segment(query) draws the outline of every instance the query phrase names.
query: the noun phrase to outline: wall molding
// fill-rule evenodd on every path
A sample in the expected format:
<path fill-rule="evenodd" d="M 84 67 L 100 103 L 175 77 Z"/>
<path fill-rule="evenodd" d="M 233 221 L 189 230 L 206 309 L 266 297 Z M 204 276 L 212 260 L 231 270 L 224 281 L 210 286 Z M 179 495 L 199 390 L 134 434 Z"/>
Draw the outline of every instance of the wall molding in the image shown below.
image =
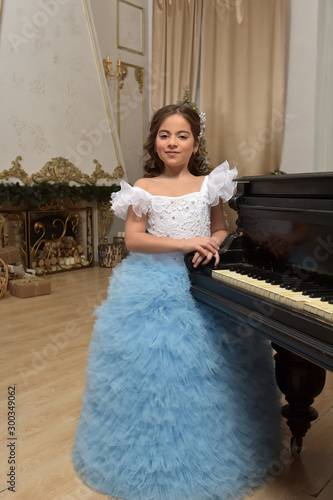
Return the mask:
<path fill-rule="evenodd" d="M 95 158 L 93 161 L 95 165 L 95 169 L 91 175 L 83 173 L 80 169 L 67 159 L 62 157 L 53 158 L 49 161 L 37 172 L 30 175 L 21 166 L 22 156 L 17 156 L 12 162 L 12 168 L 0 172 L 0 180 L 8 180 L 12 178 L 20 180 L 24 184 L 49 182 L 68 183 L 74 182 L 78 184 L 86 184 L 95 185 L 101 180 L 105 180 L 109 181 L 118 179 L 124 177 L 124 172 L 122 166 L 117 166 L 111 174 L 105 171 L 100 163 Z"/>

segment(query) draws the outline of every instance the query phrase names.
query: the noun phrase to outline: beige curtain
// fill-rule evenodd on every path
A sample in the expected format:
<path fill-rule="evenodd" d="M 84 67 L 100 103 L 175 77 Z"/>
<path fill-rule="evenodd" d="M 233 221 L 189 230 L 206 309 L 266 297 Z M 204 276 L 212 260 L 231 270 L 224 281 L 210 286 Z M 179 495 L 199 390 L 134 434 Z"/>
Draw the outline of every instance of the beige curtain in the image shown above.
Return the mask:
<path fill-rule="evenodd" d="M 200 47 L 200 36 L 202 12 L 202 3 L 211 3 L 200 0 L 153 0 L 153 25 L 152 48 L 152 111 L 154 112 L 164 105 L 176 103 L 183 95 L 183 87 L 188 86 L 190 90 L 190 99 L 195 102 L 197 85 Z"/>
<path fill-rule="evenodd" d="M 239 175 L 252 175 L 267 174 L 279 168 L 283 141 L 286 73 L 286 48 L 288 9 L 286 0 L 212 0 L 203 2 L 200 90 L 200 110 L 206 112 L 206 140 L 211 163 L 215 166 L 225 160 L 238 167 Z"/>

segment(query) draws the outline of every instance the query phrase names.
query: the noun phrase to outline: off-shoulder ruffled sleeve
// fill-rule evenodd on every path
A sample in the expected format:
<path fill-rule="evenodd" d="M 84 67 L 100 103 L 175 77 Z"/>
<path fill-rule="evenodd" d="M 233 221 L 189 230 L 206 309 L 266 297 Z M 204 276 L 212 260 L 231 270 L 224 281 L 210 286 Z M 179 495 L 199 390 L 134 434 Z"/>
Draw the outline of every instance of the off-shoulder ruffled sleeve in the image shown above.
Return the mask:
<path fill-rule="evenodd" d="M 111 194 L 111 207 L 117 217 L 124 219 L 126 219 L 128 211 L 129 206 L 133 206 L 132 207 L 134 211 L 137 216 L 141 217 L 142 215 L 147 213 L 149 206 L 149 195 L 146 191 L 139 187 L 133 187 L 125 181 L 121 181 L 120 186 L 121 187 L 120 191 Z"/>
<path fill-rule="evenodd" d="M 209 201 L 210 206 L 214 206 L 218 204 L 220 198 L 225 202 L 229 200 L 233 195 L 236 185 L 235 180 L 238 173 L 236 168 L 230 169 L 227 161 L 226 161 L 214 169 L 209 175 L 207 181 L 207 186 Z"/>

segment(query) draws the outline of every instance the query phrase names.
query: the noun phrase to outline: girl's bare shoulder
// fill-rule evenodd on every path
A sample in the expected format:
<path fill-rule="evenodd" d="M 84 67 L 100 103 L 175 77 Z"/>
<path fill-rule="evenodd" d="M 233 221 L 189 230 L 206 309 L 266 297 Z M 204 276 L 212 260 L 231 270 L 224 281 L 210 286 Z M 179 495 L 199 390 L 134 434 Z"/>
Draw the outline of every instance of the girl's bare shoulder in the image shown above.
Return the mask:
<path fill-rule="evenodd" d="M 149 192 L 153 189 L 156 184 L 156 178 L 144 178 L 146 177 L 138 179 L 134 184 L 134 187 L 139 187 Z"/>
<path fill-rule="evenodd" d="M 133 185 L 135 187 L 137 187 L 144 188 L 144 187 L 146 184 L 146 178 L 141 178 L 137 180 Z"/>

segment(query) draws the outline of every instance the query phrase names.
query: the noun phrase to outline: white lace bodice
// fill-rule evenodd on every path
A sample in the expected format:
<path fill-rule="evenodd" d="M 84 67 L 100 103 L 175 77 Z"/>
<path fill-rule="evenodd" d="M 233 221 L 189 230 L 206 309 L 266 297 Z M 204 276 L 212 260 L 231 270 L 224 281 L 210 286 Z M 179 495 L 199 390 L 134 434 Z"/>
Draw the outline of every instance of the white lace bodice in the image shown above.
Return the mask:
<path fill-rule="evenodd" d="M 224 202 L 230 199 L 234 190 L 234 180 L 238 174 L 236 168 L 229 170 L 229 163 L 225 162 L 204 178 L 200 191 L 177 197 L 172 197 L 152 195 L 140 187 L 133 187 L 121 180 L 121 190 L 111 195 L 111 205 L 116 215 L 121 218 L 126 219 L 128 209 L 130 205 L 140 218 L 144 213 L 147 217 L 146 228 L 149 233 L 156 236 L 181 239 L 199 236 L 210 236 L 210 207 L 218 204 L 220 197 Z"/>

